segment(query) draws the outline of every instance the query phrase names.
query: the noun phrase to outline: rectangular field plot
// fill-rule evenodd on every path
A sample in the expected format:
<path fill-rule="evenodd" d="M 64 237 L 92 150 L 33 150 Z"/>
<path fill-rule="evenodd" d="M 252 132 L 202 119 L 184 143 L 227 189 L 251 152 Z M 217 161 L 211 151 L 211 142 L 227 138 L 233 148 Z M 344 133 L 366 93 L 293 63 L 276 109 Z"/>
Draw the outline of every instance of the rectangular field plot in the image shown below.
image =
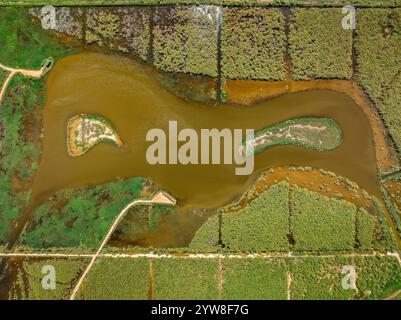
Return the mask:
<path fill-rule="evenodd" d="M 342 28 L 342 17 L 341 8 L 331 8 L 329 9 L 292 9 L 289 40 L 290 52 L 293 68 L 293 79 L 298 80 L 323 79 L 337 78 L 342 79 L 347 79 L 351 78 L 352 72 L 352 34 L 351 30 L 346 30 Z"/>
<path fill-rule="evenodd" d="M 401 264 L 398 254 L 356 254 L 334 255 L 269 256 L 258 254 L 250 256 L 213 254 L 200 256 L 172 255 L 163 254 L 150 257 L 138 256 L 101 256 L 86 277 L 79 290 L 76 299 L 93 300 L 101 299 L 112 300 L 162 300 L 166 299 L 181 300 L 221 299 L 226 300 L 259 299 L 263 300 L 356 299 L 380 299 L 396 296 L 396 292 L 401 289 Z M 73 290 L 89 261 L 89 257 L 49 258 L 51 257 L 10 258 L 9 265 L 15 271 L 8 298 L 22 300 L 56 300 L 69 299 Z M 54 287 L 49 287 L 54 279 Z"/>
<path fill-rule="evenodd" d="M 355 292 L 354 290 L 344 290 L 342 287 L 342 282 L 343 276 L 341 272 L 344 265 L 352 265 L 352 259 L 340 257 L 330 258 L 311 257 L 309 258 L 300 258 L 291 260 L 291 273 L 292 277 L 291 288 L 291 299 L 296 300 L 315 300 L 350 299 L 354 296 Z"/>
<path fill-rule="evenodd" d="M 295 242 L 294 249 L 312 251 L 317 250 L 328 251 L 332 250 L 337 251 L 352 251 L 354 247 L 355 237 L 355 225 L 356 209 L 355 205 L 339 200 L 333 198 L 329 198 L 301 188 L 293 187 L 291 191 L 291 229 Z"/>
<path fill-rule="evenodd" d="M 209 219 L 196 233 L 192 246 L 200 250 L 214 249 L 218 248 L 219 240 L 219 227 L 221 231 L 221 243 L 224 251 L 235 252 L 319 252 L 323 253 L 346 252 L 368 252 L 374 250 L 385 252 L 392 249 L 393 240 L 386 224 L 382 210 L 373 200 L 369 212 L 363 208 L 358 208 L 350 202 L 334 197 L 329 197 L 313 191 L 292 185 L 291 187 L 285 182 L 280 182 L 259 194 L 240 208 L 229 209 L 225 212 L 221 212 L 221 218 L 220 223 L 217 215 Z"/>
<path fill-rule="evenodd" d="M 213 77 L 217 77 L 217 23 L 218 7 L 212 6 L 208 7 L 196 6 L 185 7 L 181 6 L 175 7 L 157 7 L 154 15 L 153 42 L 153 53 L 154 65 L 161 70 L 169 72 L 182 72 L 194 74 L 201 74 Z"/>
<path fill-rule="evenodd" d="M 90 260 L 83 258 L 59 258 L 39 259 L 25 258 L 20 262 L 15 281 L 12 286 L 9 295 L 9 299 L 36 300 L 55 300 L 68 299 L 76 279 Z M 45 287 L 50 284 L 50 280 L 54 274 L 55 286 Z"/>
<path fill-rule="evenodd" d="M 149 262 L 147 258 L 101 258 L 94 266 L 83 283 L 81 288 L 78 294 L 78 298 L 90 300 L 104 299 L 113 300 L 144 300 L 148 299 L 149 283 Z"/>
<path fill-rule="evenodd" d="M 266 299 L 270 300 L 287 299 L 287 265 L 285 259 L 266 259 L 257 258 L 253 259 L 226 259 L 222 260 L 223 271 L 222 274 L 222 299 L 236 300 L 239 299 Z"/>
<path fill-rule="evenodd" d="M 357 63 L 357 78 L 359 83 L 372 100 L 376 104 L 394 142 L 399 152 L 401 149 L 401 120 L 399 108 L 401 101 L 401 78 L 400 69 L 401 43 L 401 8 L 393 9 L 361 9 L 357 10 L 358 28 L 357 26 L 355 41 L 355 47 Z"/>
<path fill-rule="evenodd" d="M 223 77 L 231 79 L 250 79 L 273 80 L 284 80 L 287 70 L 285 59 L 286 44 L 285 25 L 285 20 L 283 15 L 279 9 L 253 8 L 223 8 L 222 39 L 221 49 L 222 55 L 222 73 Z"/>
<path fill-rule="evenodd" d="M 299 300 L 308 299 L 383 299 L 395 292 L 401 288 L 401 269 L 400 264 L 395 256 L 367 256 L 357 255 L 353 257 L 349 256 L 296 258 L 291 261 L 291 272 L 292 276 L 291 291 L 291 299 Z M 351 274 L 349 267 L 355 268 L 355 287 L 352 287 L 352 283 L 347 276 Z"/>
<path fill-rule="evenodd" d="M 188 299 L 192 300 L 203 299 L 218 299 L 218 261 L 215 259 L 162 259 L 152 259 L 153 279 L 153 293 L 152 298 L 156 300 L 171 299 Z"/>
<path fill-rule="evenodd" d="M 228 250 L 235 251 L 253 252 L 268 251 L 289 251 L 289 245 L 287 237 L 289 231 L 288 223 L 289 219 L 288 198 L 288 183 L 280 182 L 261 194 L 244 208 L 233 212 L 223 213 L 222 218 L 222 242 Z"/>
<path fill-rule="evenodd" d="M 366 257 L 358 256 L 355 260 L 357 276 L 357 285 L 359 292 L 359 297 L 365 299 L 379 299 L 388 296 L 401 288 L 401 268 L 399 262 L 395 257 L 387 256 L 383 257 L 375 256 Z"/>

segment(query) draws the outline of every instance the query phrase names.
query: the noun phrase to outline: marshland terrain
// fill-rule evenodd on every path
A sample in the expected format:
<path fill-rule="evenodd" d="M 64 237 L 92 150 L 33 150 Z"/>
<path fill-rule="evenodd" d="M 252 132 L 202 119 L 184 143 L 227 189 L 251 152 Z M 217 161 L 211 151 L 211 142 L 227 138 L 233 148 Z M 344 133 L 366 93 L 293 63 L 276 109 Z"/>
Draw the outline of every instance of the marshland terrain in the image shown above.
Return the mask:
<path fill-rule="evenodd" d="M 401 100 L 399 58 L 401 51 L 401 9 L 391 0 L 379 5 L 371 1 L 361 1 L 363 8 L 357 8 L 357 30 L 343 30 L 341 6 L 322 7 L 328 1 L 315 1 L 314 7 L 304 7 L 301 0 L 284 7 L 275 6 L 251 7 L 242 4 L 238 7 L 216 5 L 146 6 L 62 6 L 55 9 L 57 23 L 49 30 L 41 29 L 41 4 L 32 0 L 27 7 L 0 6 L 0 44 L 6 48 L 0 54 L 0 63 L 15 68 L 39 70 L 47 56 L 56 62 L 45 78 L 37 79 L 15 75 L 8 85 L 0 109 L 0 168 L 0 242 L 2 249 L 0 296 L 8 299 L 68 298 L 74 285 L 116 217 L 126 205 L 139 198 L 149 199 L 156 191 L 166 190 L 178 200 L 176 207 L 133 207 L 119 226 L 78 292 L 77 298 L 172 299 L 219 299 L 223 298 L 286 299 L 376 299 L 388 297 L 401 289 L 400 146 L 398 106 Z M 281 142 L 256 154 L 254 175 L 235 176 L 235 165 L 149 165 L 145 156 L 147 148 L 146 133 L 154 127 L 168 131 L 169 120 L 177 121 L 179 128 L 253 129 L 264 134 L 273 126 L 292 119 L 296 124 L 298 143 Z M 40 286 L 41 268 L 47 264 L 55 265 L 62 280 L 55 291 L 46 291 Z M 345 265 L 355 265 L 358 275 L 357 290 L 342 290 L 340 269 Z M 312 118 L 320 119 L 334 130 L 330 140 L 302 129 L 317 128 L 316 124 L 301 122 Z M 98 121 L 86 130 L 67 129 L 69 122 L 79 116 Z M 68 132 L 76 138 L 77 156 L 72 156 L 67 137 Z M 308 143 L 329 143 L 326 147 L 314 148 Z M 4 82 L 8 75 L 5 71 L 0 77 Z M 117 143 L 102 143 L 106 138 Z"/>

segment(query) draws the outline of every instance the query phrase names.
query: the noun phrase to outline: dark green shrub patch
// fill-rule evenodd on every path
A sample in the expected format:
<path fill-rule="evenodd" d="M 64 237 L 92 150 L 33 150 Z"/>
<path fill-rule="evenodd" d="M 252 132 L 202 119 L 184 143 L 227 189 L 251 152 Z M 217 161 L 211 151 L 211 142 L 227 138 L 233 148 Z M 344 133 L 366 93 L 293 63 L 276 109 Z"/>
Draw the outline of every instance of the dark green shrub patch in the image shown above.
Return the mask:
<path fill-rule="evenodd" d="M 239 9 L 241 8 L 223 8 L 223 14 L 222 37 L 221 49 L 222 55 L 222 76 L 231 79 L 250 79 L 273 80 L 284 80 L 287 73 L 285 58 L 286 47 L 285 20 L 279 9 L 251 8 Z"/>
<path fill-rule="evenodd" d="M 218 295 L 218 281 L 217 277 L 218 267 L 218 261 L 210 259 L 153 259 L 153 299 L 183 299 L 187 300 L 210 299 L 217 299 Z"/>
<path fill-rule="evenodd" d="M 303 188 L 295 187 L 291 187 L 291 231 L 295 242 L 294 247 L 296 250 L 319 251 L 333 250 L 338 251 L 351 251 L 354 249 L 355 235 L 356 206 L 345 201 L 327 197 Z"/>
<path fill-rule="evenodd" d="M 289 185 L 285 182 L 280 182 L 262 193 L 244 208 L 233 212 L 223 213 L 222 218 L 222 240 L 223 244 L 228 250 L 237 251 L 253 252 L 268 251 L 288 251 L 289 247 L 287 236 L 289 232 L 288 219 L 289 210 L 288 209 L 288 191 Z"/>
<path fill-rule="evenodd" d="M 217 23 L 218 7 L 197 6 L 185 7 L 175 6 L 177 7 L 157 7 L 155 13 L 153 33 L 153 57 L 154 65 L 164 71 L 173 72 L 181 72 L 206 75 L 213 77 L 217 77 Z"/>
<path fill-rule="evenodd" d="M 287 299 L 287 262 L 283 259 L 266 259 L 257 258 L 253 259 L 226 259 L 222 260 L 223 267 L 222 280 L 223 278 L 222 295 L 222 299 L 235 300 L 246 299 L 279 300 L 283 300 Z"/>
<path fill-rule="evenodd" d="M 331 8 L 329 9 L 291 9 L 292 13 L 289 38 L 290 54 L 293 68 L 292 73 L 293 79 L 298 80 L 323 79 L 349 79 L 352 75 L 352 31 L 343 29 L 341 23 L 343 16 L 341 12 L 341 8 Z"/>

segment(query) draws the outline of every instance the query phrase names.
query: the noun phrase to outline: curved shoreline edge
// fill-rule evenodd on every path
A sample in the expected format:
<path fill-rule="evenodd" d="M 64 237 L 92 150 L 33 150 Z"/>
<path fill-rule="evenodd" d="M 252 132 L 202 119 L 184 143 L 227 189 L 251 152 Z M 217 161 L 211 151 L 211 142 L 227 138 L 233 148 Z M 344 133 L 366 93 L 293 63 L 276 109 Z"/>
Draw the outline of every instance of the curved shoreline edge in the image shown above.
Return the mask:
<path fill-rule="evenodd" d="M 119 147 L 123 145 L 123 143 L 112 124 L 102 116 L 90 114 L 79 114 L 69 119 L 67 126 L 67 146 L 68 154 L 72 157 L 78 157 L 85 154 L 96 145 L 102 142 L 109 142 Z"/>

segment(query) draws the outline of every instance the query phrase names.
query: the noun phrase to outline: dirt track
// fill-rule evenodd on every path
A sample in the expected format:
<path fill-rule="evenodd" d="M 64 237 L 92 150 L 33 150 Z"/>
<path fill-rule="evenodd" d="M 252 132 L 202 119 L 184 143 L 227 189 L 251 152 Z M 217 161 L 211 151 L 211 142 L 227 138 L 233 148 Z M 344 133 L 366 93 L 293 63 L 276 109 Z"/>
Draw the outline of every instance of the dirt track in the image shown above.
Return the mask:
<path fill-rule="evenodd" d="M 2 100 L 9 84 L 11 80 L 15 75 L 19 73 L 27 77 L 38 79 L 39 79 L 48 71 L 46 67 L 44 66 L 38 70 L 21 69 L 17 69 L 9 67 L 6 66 L 0 63 L 0 68 L 9 73 L 6 79 L 3 84 L 2 88 L 0 92 L 0 105 L 1 107 Z"/>

